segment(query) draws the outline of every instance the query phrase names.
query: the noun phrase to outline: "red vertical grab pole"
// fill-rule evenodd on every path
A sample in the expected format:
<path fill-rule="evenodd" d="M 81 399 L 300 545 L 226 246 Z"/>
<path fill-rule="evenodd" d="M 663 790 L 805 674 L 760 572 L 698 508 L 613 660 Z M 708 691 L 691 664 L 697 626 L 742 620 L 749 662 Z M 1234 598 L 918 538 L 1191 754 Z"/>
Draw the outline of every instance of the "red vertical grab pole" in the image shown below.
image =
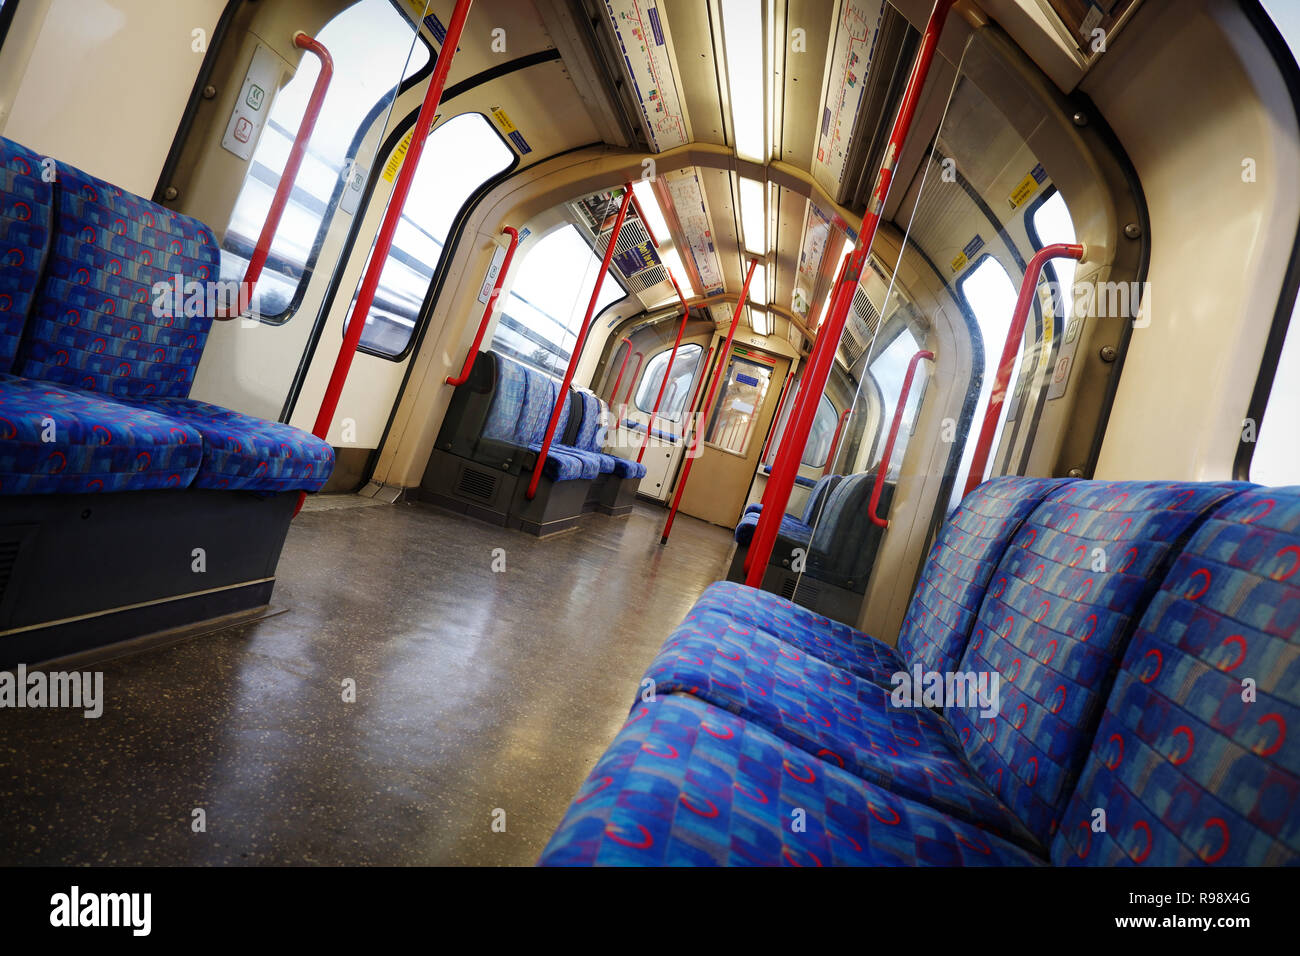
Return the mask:
<path fill-rule="evenodd" d="M 342 343 L 313 428 L 313 434 L 322 439 L 326 438 L 371 308 L 378 285 L 434 119 L 451 65 L 472 4 L 472 0 L 457 0 L 414 130 L 404 161 L 399 172 L 375 241 L 375 245 Z"/>
<path fill-rule="evenodd" d="M 823 476 L 829 475 L 834 464 L 835 458 L 838 451 L 838 447 L 845 422 L 852 410 L 851 406 L 843 411 L 840 415 L 830 448 L 823 473 Z"/>
<path fill-rule="evenodd" d="M 687 457 L 661 537 L 661 545 L 666 544 L 689 477 L 694 458 L 691 452 L 699 447 L 701 431 L 699 420 L 705 420 L 716 396 L 721 380 L 724 376 L 725 360 L 729 352 L 741 314 L 746 303 L 749 284 L 757 264 L 757 259 L 751 259 L 739 297 L 726 340 L 719 353 L 718 373 L 713 377 L 707 396 L 697 420 L 692 419 L 692 425 L 683 436 L 683 444 L 689 436 L 693 439 L 693 444 L 686 451 Z"/>
<path fill-rule="evenodd" d="M 600 290 L 610 265 L 632 195 L 631 186 L 625 185 L 623 198 L 596 279 L 587 310 L 553 409 L 541 447 L 534 464 L 531 478 L 526 491 L 527 500 L 534 499 L 564 405 L 568 400 L 568 391 L 589 332 Z"/>
<path fill-rule="evenodd" d="M 627 345 L 627 348 L 612 390 L 611 390 L 609 403 L 612 408 L 616 402 L 619 388 L 623 374 L 632 353 L 632 345 L 629 337 L 624 336 L 621 341 Z"/>
<path fill-rule="evenodd" d="M 944 23 L 955 0 L 936 0 L 921 41 L 884 154 L 884 159 L 859 233 L 857 245 L 846 262 L 843 275 L 824 324 L 818 335 L 818 345 L 805 373 L 805 392 L 779 450 L 764 496 L 765 500 L 749 552 L 746 585 L 759 588 L 773 549 L 781 518 L 785 511 L 820 398 L 824 391 L 866 259 L 874 240 L 889 192 L 896 163 L 913 121 Z"/>
<path fill-rule="evenodd" d="M 782 393 L 779 399 L 772 427 L 762 449 L 760 456 L 760 465 L 766 458 L 772 440 L 780 424 L 784 405 L 792 390 L 793 376 L 788 376 L 783 386 Z"/>
<path fill-rule="evenodd" d="M 519 240 L 518 230 L 508 225 L 501 230 L 511 238 L 503 261 L 479 324 L 478 329 L 459 376 L 446 378 L 446 384 L 456 386 L 464 384 L 468 379 L 479 350 L 483 338 L 502 288 L 504 280 L 512 262 Z"/>
<path fill-rule="evenodd" d="M 1081 244 L 1056 243 L 1038 250 L 1027 265 L 1020 289 L 988 404 L 971 463 L 963 497 L 981 483 L 991 449 L 991 445 L 1024 333 L 1027 317 L 1035 295 L 1041 270 L 1047 261 L 1058 258 L 1082 259 L 1086 248 Z"/>
<path fill-rule="evenodd" d="M 641 462 L 652 435 L 654 423 L 660 408 L 667 384 L 690 312 L 683 294 L 671 271 L 666 269 L 670 280 L 682 304 L 683 314 L 664 374 L 647 427 L 645 439 L 641 443 L 637 461 Z"/>
<path fill-rule="evenodd" d="M 688 414 L 694 411 L 698 399 L 705 383 L 708 379 L 712 371 L 711 364 L 714 352 L 714 346 L 710 345 L 703 366 L 703 372 L 696 386 L 687 409 Z"/>
<path fill-rule="evenodd" d="M 332 57 L 325 46 L 302 31 L 294 34 L 294 44 L 317 56 L 320 62 L 319 73 L 306 107 L 258 240 L 245 272 L 236 306 L 218 311 L 212 318 L 219 320 L 229 320 L 239 315 L 251 300 L 253 291 L 268 259 L 271 246 L 289 199 L 332 79 L 334 68 Z"/>
<path fill-rule="evenodd" d="M 873 524 L 883 528 L 888 528 L 889 520 L 878 517 L 878 507 L 884 480 L 888 469 L 917 366 L 921 360 L 935 358 L 930 350 L 920 350 L 914 354 L 909 363 L 880 463 L 878 465 L 868 506 L 868 515 Z"/>
<path fill-rule="evenodd" d="M 639 351 L 636 354 L 638 359 L 637 364 L 629 381 L 629 386 L 621 404 L 623 411 L 621 415 L 625 418 L 626 409 L 638 381 L 639 374 L 644 363 L 644 353 Z"/>

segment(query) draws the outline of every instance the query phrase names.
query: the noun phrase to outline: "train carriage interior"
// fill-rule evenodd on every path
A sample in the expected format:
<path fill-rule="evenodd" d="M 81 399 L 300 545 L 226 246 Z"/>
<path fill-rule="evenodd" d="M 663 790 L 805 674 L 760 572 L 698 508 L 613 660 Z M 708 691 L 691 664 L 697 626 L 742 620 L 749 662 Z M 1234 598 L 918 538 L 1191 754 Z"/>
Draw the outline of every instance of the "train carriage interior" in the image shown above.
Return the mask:
<path fill-rule="evenodd" d="M 4 866 L 1273 866 L 1300 863 L 1300 238 L 1300 2 L 1281 0 L 0 0 L 0 835 Z"/>

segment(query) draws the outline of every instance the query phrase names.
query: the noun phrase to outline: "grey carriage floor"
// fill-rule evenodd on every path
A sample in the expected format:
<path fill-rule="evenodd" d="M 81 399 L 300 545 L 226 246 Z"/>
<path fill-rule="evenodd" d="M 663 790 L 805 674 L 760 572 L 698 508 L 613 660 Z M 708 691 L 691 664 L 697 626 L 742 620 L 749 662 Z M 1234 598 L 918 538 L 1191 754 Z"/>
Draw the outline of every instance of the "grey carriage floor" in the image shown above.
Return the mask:
<path fill-rule="evenodd" d="M 544 541 L 420 504 L 381 506 L 356 498 L 323 500 L 295 520 L 280 562 L 273 607 L 287 613 L 103 664 L 105 705 L 99 720 L 68 710 L 0 710 L 0 863 L 179 864 L 533 864 L 590 768 L 622 724 L 645 666 L 703 588 L 725 574 L 731 538 L 726 530 L 681 515 L 667 549 L 657 545 L 664 511 L 639 503 L 629 518 L 587 515 L 579 529 Z M 343 702 L 344 680 L 356 680 L 356 703 Z M 206 813 L 206 833 L 193 833 L 194 809 Z M 496 548 L 504 549 L 505 572 L 491 570 Z M 504 811 L 505 832 L 494 832 L 495 811 Z"/>

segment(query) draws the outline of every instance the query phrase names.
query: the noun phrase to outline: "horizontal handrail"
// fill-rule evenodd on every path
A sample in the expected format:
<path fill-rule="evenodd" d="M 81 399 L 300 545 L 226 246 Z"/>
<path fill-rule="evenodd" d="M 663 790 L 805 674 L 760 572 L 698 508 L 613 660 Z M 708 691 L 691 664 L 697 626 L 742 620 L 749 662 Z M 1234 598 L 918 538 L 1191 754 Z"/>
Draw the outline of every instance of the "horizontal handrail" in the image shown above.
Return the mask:
<path fill-rule="evenodd" d="M 320 70 L 294 140 L 254 250 L 247 265 L 235 307 L 219 310 L 212 318 L 224 321 L 238 317 L 251 302 L 254 291 L 267 261 L 272 243 L 293 189 L 333 76 L 334 66 L 332 57 L 327 48 L 317 40 L 302 31 L 297 31 L 292 39 L 295 45 L 318 57 L 320 64 Z"/>
<path fill-rule="evenodd" d="M 968 494 L 983 481 L 983 473 L 988 461 L 992 442 L 1026 326 L 1028 314 L 1035 295 L 1041 270 L 1051 259 L 1066 258 L 1082 261 L 1086 251 L 1084 244 L 1058 243 L 1045 246 L 1037 251 L 1026 266 L 1015 307 L 970 467 L 963 497 Z"/>
<path fill-rule="evenodd" d="M 519 233 L 514 227 L 506 226 L 501 231 L 510 238 L 506 253 L 487 302 L 474 339 L 459 376 L 446 378 L 446 384 L 456 386 L 463 384 L 468 380 L 487 327 L 489 323 L 502 288 L 505 277 L 510 267 L 519 241 Z"/>
<path fill-rule="evenodd" d="M 895 443 L 911 388 L 917 366 L 922 359 L 934 359 L 933 351 L 919 350 L 914 354 L 909 363 L 883 454 L 877 469 L 868 507 L 868 515 L 873 524 L 886 529 L 889 523 L 887 519 L 879 517 L 878 510 L 884 480 L 889 468 Z"/>

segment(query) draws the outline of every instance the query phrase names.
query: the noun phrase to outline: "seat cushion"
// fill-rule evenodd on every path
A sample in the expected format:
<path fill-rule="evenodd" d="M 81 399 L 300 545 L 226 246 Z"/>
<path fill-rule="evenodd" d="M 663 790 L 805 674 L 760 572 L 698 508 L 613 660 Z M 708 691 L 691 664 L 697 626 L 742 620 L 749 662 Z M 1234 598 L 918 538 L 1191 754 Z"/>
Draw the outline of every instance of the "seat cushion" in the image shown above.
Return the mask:
<path fill-rule="evenodd" d="M 896 649 L 845 624 L 827 618 L 777 595 L 731 582 L 718 582 L 706 589 L 693 607 L 693 611 L 721 613 L 736 622 L 760 629 L 801 650 L 835 666 L 887 687 L 893 674 L 908 669 Z"/>
<path fill-rule="evenodd" d="M 599 457 L 593 453 L 581 452 L 570 447 L 553 444 L 547 455 L 547 459 L 543 467 L 543 475 L 552 481 L 589 480 L 596 478 L 600 473 L 600 464 Z M 528 447 L 532 452 L 540 454 L 541 442 L 534 442 Z"/>
<path fill-rule="evenodd" d="M 807 547 L 812 536 L 813 529 L 794 516 L 786 514 L 782 518 L 778 536 Z M 747 547 L 752 543 L 754 533 L 760 517 L 756 512 L 743 515 L 734 532 L 734 538 L 739 545 Z"/>
<path fill-rule="evenodd" d="M 42 157 L 12 141 L 0 137 L 0 374 L 11 370 L 46 258 L 51 235 L 53 190 L 42 174 Z"/>
<path fill-rule="evenodd" d="M 901 627 L 897 647 L 909 666 L 919 663 L 924 671 L 949 672 L 956 668 L 972 632 L 991 575 L 1022 522 L 1047 494 L 1071 480 L 1007 477 L 983 483 L 966 496 L 956 511 L 948 518 L 930 552 Z"/>
<path fill-rule="evenodd" d="M 208 296 L 188 289 L 195 282 L 206 292 L 218 275 L 219 249 L 210 229 L 195 219 L 180 215 L 61 163 L 58 167 L 57 210 L 53 243 L 44 283 L 26 331 L 17 371 L 26 376 L 116 396 L 187 397 L 211 324 Z M 178 281 L 182 291 L 179 303 L 173 292 Z M 155 294 L 155 285 L 168 294 Z"/>
<path fill-rule="evenodd" d="M 203 456 L 203 440 L 198 431 L 174 417 L 146 409 L 126 406 L 87 392 L 5 374 L 0 376 L 0 494 L 69 494 L 187 487 L 193 482 Z"/>
<path fill-rule="evenodd" d="M 1300 487 L 1247 491 L 1215 510 L 1181 551 L 1152 601 L 1126 653 L 1077 786 L 1064 813 L 1051 853 L 1055 863 L 1256 866 L 1300 863 L 1300 671 Z M 1104 829 L 1097 829 L 1096 809 L 1105 810 Z"/>
<path fill-rule="evenodd" d="M 620 478 L 634 479 L 638 480 L 645 477 L 647 470 L 645 464 L 614 456 L 614 467 L 612 473 L 615 477 Z"/>
<path fill-rule="evenodd" d="M 1050 494 L 1023 523 L 994 573 L 960 671 L 998 675 L 1000 682 L 999 711 L 992 718 L 968 705 L 948 712 L 976 772 L 1020 816 L 1040 839 L 1049 844 L 1089 749 L 1120 660 L 1138 622 L 1176 554 L 1208 509 L 1240 491 L 1243 486 L 1162 482 L 1090 482 L 1067 485 Z"/>
<path fill-rule="evenodd" d="M 307 432 L 289 425 L 256 418 L 242 413 L 188 398 L 123 399 L 135 407 L 157 412 L 185 423 L 201 434 L 203 442 L 202 461 L 194 485 L 201 488 L 278 492 L 291 490 L 313 492 L 319 490 L 327 481 L 333 469 L 334 453 L 330 445 Z"/>
<path fill-rule="evenodd" d="M 924 707 L 893 707 L 891 691 L 809 655 L 765 632 L 710 612 L 692 612 L 670 637 L 645 674 L 656 694 L 689 694 L 760 725 L 809 755 L 871 782 L 981 826 L 1044 856 L 1047 850 L 1028 833 L 1012 813 L 971 773 L 953 730 L 937 713 Z"/>
<path fill-rule="evenodd" d="M 811 757 L 760 727 L 691 697 L 674 695 L 638 705 L 588 777 L 538 862 L 544 866 L 669 865 L 1037 865 L 1042 859 L 973 826 L 882 789 Z"/>

